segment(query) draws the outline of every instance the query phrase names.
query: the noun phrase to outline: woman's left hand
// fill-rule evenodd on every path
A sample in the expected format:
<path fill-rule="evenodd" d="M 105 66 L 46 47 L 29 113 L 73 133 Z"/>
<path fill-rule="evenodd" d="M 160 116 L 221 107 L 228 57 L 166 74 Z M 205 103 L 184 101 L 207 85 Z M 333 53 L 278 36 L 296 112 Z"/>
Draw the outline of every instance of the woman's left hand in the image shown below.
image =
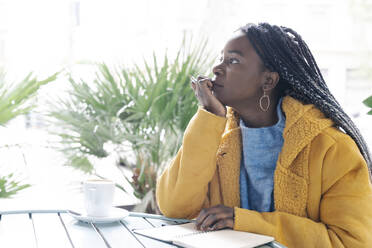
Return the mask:
<path fill-rule="evenodd" d="M 202 209 L 198 216 L 196 220 L 196 226 L 198 230 L 208 231 L 211 230 L 217 230 L 227 228 L 233 229 L 234 223 L 234 209 L 223 205 L 217 205 L 210 208 L 208 208 Z"/>

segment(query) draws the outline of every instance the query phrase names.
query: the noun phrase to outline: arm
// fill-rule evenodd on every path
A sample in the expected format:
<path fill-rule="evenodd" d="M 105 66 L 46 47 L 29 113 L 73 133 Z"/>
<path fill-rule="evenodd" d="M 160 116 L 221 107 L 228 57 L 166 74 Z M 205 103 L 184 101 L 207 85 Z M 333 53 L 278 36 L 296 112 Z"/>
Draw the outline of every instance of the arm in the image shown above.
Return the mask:
<path fill-rule="evenodd" d="M 167 216 L 181 218 L 189 218 L 196 215 L 201 209 L 206 199 L 209 181 L 211 181 L 216 169 L 216 155 L 226 123 L 226 118 L 215 115 L 199 107 L 197 112 L 190 122 L 184 134 L 183 143 L 175 158 L 162 174 L 157 181 L 156 194 L 159 207 L 162 213 Z"/>
<path fill-rule="evenodd" d="M 235 218 L 234 229 L 258 233 L 273 236 L 280 242 L 290 247 L 372 247 L 372 194 L 367 167 L 355 144 L 350 138 L 343 135 L 343 137 L 337 140 L 328 150 L 323 159 L 321 185 L 322 183 L 322 195 L 319 207 L 319 223 L 307 218 L 301 217 L 278 211 L 263 213 L 239 208 L 235 208 Z"/>

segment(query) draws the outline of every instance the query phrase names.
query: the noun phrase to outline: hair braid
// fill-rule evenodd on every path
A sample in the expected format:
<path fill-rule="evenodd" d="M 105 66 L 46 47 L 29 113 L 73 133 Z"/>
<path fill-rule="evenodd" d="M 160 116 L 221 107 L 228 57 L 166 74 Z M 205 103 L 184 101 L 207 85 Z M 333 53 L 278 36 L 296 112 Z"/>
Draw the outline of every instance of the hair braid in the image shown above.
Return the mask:
<path fill-rule="evenodd" d="M 344 111 L 327 86 L 320 70 L 310 50 L 305 42 L 298 33 L 291 29 L 286 27 L 273 25 L 267 23 L 251 24 L 251 23 L 239 29 L 244 32 L 267 69 L 278 72 L 280 76 L 280 80 L 278 85 L 282 94 L 289 95 L 307 104 L 313 104 L 325 114 L 329 118 L 333 120 L 337 126 L 343 129 L 347 134 L 351 136 L 358 146 L 360 151 L 367 163 L 370 175 L 371 177 L 371 172 L 372 160 L 367 145 L 360 132 L 349 116 Z"/>

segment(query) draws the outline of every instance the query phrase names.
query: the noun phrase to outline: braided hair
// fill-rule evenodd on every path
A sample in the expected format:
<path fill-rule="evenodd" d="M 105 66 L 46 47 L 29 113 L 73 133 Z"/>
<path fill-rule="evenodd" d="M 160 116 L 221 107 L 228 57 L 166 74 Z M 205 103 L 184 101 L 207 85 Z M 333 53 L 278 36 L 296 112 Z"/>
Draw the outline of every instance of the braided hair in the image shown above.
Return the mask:
<path fill-rule="evenodd" d="M 298 33 L 291 29 L 286 27 L 273 25 L 266 23 L 253 24 L 249 23 L 239 29 L 244 32 L 265 66 L 268 70 L 277 72 L 280 77 L 278 87 L 281 95 L 288 95 L 306 104 L 313 104 L 319 109 L 339 127 L 343 129 L 347 134 L 351 136 L 358 146 L 360 151 L 367 163 L 370 175 L 371 177 L 371 169 L 372 163 L 370 154 L 367 145 L 360 132 L 349 116 L 346 114 L 328 88 L 311 52 L 306 44 Z"/>

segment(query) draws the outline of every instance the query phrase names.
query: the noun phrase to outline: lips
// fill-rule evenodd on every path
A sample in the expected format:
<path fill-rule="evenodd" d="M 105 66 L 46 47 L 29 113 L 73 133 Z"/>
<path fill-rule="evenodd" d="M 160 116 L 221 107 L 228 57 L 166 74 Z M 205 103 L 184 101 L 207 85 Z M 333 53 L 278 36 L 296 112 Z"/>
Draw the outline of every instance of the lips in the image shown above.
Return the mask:
<path fill-rule="evenodd" d="M 222 84 L 218 83 L 214 80 L 212 81 L 213 87 L 224 87 Z"/>

